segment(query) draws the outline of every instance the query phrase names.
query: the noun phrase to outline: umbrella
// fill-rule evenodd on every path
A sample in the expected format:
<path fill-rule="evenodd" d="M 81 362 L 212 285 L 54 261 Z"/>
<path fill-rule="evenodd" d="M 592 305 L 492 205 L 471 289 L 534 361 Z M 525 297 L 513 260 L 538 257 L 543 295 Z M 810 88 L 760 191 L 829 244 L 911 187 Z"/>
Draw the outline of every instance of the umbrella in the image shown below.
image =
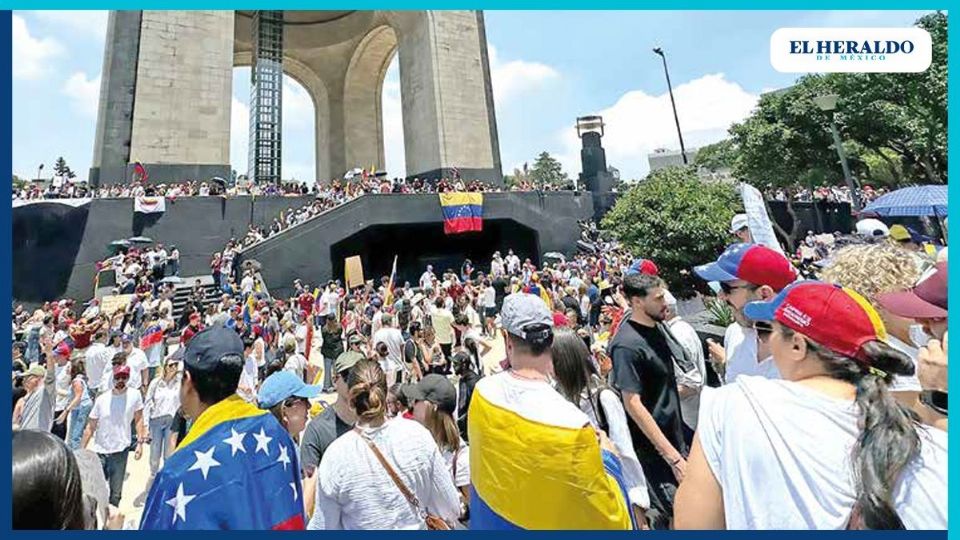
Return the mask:
<path fill-rule="evenodd" d="M 177 276 L 168 276 L 160 280 L 160 283 L 166 283 L 179 284 L 183 283 L 183 279 Z"/>
<path fill-rule="evenodd" d="M 147 245 L 152 244 L 155 242 L 150 238 L 142 236 L 135 236 L 137 237 L 132 237 L 127 240 L 130 244 L 142 244 Z"/>
<path fill-rule="evenodd" d="M 363 170 L 359 168 L 354 168 L 349 171 L 344 175 L 344 179 L 346 180 L 350 180 L 355 177 L 363 174 Z"/>
<path fill-rule="evenodd" d="M 925 216 L 940 217 L 947 217 L 947 185 L 924 185 L 900 189 L 882 196 L 870 203 L 862 210 L 862 214 L 874 214 L 880 216 L 912 216 L 921 217 Z"/>
<path fill-rule="evenodd" d="M 257 261 L 253 259 L 242 261 L 241 266 L 242 270 L 246 270 L 261 271 L 261 264 Z"/>
<path fill-rule="evenodd" d="M 557 259 L 563 261 L 565 260 L 565 256 L 558 252 L 548 252 L 544 254 L 544 258 Z"/>
<path fill-rule="evenodd" d="M 131 244 L 128 240 L 124 240 L 123 239 L 119 240 L 115 240 L 108 245 L 112 248 L 128 248 Z"/>

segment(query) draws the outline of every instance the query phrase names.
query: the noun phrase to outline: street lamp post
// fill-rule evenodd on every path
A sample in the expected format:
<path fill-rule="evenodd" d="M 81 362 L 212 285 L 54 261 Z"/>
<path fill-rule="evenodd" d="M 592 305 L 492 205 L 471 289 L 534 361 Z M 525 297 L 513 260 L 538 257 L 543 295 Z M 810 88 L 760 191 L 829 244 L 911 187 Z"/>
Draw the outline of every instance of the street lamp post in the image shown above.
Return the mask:
<path fill-rule="evenodd" d="M 688 160 L 686 154 L 678 117 L 674 97 L 672 91 L 672 87 L 669 75 L 665 54 L 661 47 L 654 47 L 653 52 L 661 57 L 662 61 L 672 107 L 679 139 L 682 157 L 684 165 L 688 165 Z"/>
<path fill-rule="evenodd" d="M 856 184 L 851 174 L 847 158 L 843 149 L 837 126 L 835 120 L 835 113 L 838 96 L 835 94 L 820 96 L 813 99 L 816 105 L 823 111 L 829 113 L 831 131 L 835 147 L 839 157 L 846 184 L 851 193 L 851 199 L 854 211 L 859 212 L 862 208 L 859 195 Z"/>

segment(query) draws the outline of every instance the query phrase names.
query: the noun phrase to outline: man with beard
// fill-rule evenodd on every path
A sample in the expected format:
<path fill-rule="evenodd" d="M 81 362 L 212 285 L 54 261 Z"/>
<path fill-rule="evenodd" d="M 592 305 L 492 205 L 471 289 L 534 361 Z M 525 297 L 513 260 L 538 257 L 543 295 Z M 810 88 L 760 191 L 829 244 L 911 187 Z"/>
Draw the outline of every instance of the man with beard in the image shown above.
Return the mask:
<path fill-rule="evenodd" d="M 736 243 L 729 246 L 716 262 L 695 267 L 694 271 L 702 279 L 719 282 L 723 293 L 721 297 L 732 308 L 735 321 L 726 329 L 723 347 L 708 339 L 709 354 L 714 361 L 725 365 L 725 383 L 732 383 L 739 375 L 756 375 L 779 380 L 780 375 L 770 353 L 762 351 L 760 337 L 754 323 L 743 315 L 743 307 L 751 301 L 770 301 L 782 290 L 797 279 L 798 274 L 791 264 L 782 254 L 759 244 Z"/>
<path fill-rule="evenodd" d="M 668 528 L 676 489 L 683 477 L 688 449 L 683 435 L 680 402 L 674 369 L 675 363 L 687 372 L 693 367 L 692 362 L 683 348 L 669 332 L 664 323 L 667 313 L 664 282 L 657 276 L 632 272 L 625 276 L 623 282 L 623 293 L 630 306 L 630 317 L 620 328 L 611 342 L 610 353 L 613 364 L 611 379 L 613 386 L 620 391 L 624 407 L 631 420 L 629 427 L 636 452 L 648 480 L 651 498 L 651 508 L 648 515 L 654 528 Z"/>

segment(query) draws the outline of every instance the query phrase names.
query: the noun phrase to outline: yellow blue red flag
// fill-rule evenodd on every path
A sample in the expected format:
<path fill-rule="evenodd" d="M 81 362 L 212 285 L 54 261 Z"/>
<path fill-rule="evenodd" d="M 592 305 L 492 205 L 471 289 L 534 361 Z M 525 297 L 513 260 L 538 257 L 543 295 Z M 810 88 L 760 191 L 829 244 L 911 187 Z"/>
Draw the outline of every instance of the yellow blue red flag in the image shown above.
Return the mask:
<path fill-rule="evenodd" d="M 439 197 L 444 220 L 444 234 L 455 234 L 474 231 L 482 231 L 483 211 L 483 193 L 477 192 L 448 192 L 439 193 Z"/>

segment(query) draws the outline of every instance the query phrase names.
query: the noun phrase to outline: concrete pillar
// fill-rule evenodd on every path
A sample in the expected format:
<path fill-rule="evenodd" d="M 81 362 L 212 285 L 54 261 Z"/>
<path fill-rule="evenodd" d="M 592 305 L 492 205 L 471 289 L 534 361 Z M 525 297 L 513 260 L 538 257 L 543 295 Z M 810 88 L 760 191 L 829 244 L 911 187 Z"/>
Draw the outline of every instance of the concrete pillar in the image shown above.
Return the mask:
<path fill-rule="evenodd" d="M 482 14 L 475 11 L 428 11 L 401 13 L 395 16 L 399 29 L 400 68 L 407 170 L 407 175 L 433 178 L 450 174 L 451 168 L 458 168 L 464 178 L 477 178 L 498 184 L 502 182 L 501 168 Z"/>
<path fill-rule="evenodd" d="M 131 134 L 140 36 L 141 10 L 110 11 L 108 21 L 100 88 L 98 114 L 93 153 L 92 167 L 88 178 L 92 185 L 99 185 L 101 181 L 110 184 L 123 181 L 124 175 L 130 156 Z"/>
<path fill-rule="evenodd" d="M 142 16 L 130 156 L 130 160 L 143 162 L 149 172 L 151 181 L 177 181 L 185 178 L 204 179 L 217 175 L 228 178 L 230 173 L 229 151 L 234 29 L 234 15 L 232 11 L 144 11 Z"/>
<path fill-rule="evenodd" d="M 397 37 L 393 29 L 386 24 L 374 28 L 362 38 L 352 56 L 345 75 L 344 88 L 346 158 L 347 168 L 357 167 L 368 168 L 372 165 L 383 170 L 385 162 L 383 133 L 382 102 L 383 81 L 397 48 Z"/>

